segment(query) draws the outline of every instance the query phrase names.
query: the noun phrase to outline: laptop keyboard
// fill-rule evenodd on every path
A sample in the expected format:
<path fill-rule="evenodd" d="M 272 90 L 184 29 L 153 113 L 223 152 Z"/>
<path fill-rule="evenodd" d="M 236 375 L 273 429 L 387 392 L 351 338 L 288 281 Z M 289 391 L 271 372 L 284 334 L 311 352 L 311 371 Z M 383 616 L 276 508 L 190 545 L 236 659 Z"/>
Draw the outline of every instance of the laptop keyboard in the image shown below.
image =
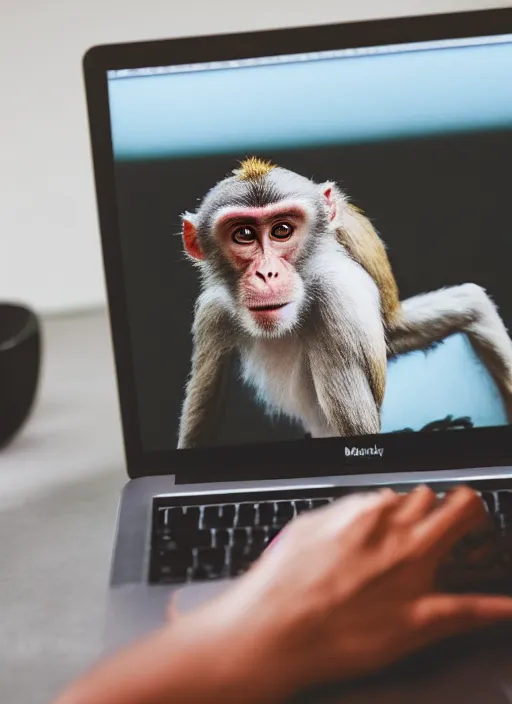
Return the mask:
<path fill-rule="evenodd" d="M 176 505 L 176 497 L 158 497 L 154 499 L 149 582 L 158 584 L 206 581 L 239 576 L 245 572 L 278 534 L 294 517 L 332 502 L 347 491 L 329 488 L 329 490 L 287 490 L 287 499 L 262 497 L 261 492 L 252 494 L 225 495 L 205 504 L 194 503 L 192 497 L 182 498 L 187 504 Z M 512 593 L 512 490 L 480 492 L 483 503 L 492 518 L 488 529 L 469 535 L 458 545 L 441 571 L 440 578 L 443 588 L 456 591 L 477 590 Z"/>

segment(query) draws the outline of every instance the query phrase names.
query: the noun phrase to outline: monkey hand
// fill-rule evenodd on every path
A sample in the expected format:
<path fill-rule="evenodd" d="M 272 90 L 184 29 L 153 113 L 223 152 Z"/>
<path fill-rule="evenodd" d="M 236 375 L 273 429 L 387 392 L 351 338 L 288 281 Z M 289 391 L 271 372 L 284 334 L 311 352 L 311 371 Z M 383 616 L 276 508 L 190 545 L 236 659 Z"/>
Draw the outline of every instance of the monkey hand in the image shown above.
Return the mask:
<path fill-rule="evenodd" d="M 422 486 L 407 495 L 398 495 L 389 490 L 344 498 L 329 506 L 301 516 L 290 524 L 252 569 L 223 594 L 184 618 L 204 629 L 224 635 L 236 653 L 230 661 L 239 674 L 244 671 L 244 663 L 266 689 L 256 701 L 281 701 L 304 687 L 331 680 L 341 681 L 369 674 L 443 638 L 512 618 L 512 598 L 443 594 L 435 590 L 438 569 L 452 549 L 463 537 L 486 520 L 486 513 L 477 495 L 468 488 L 455 489 L 440 505 L 433 491 Z"/>

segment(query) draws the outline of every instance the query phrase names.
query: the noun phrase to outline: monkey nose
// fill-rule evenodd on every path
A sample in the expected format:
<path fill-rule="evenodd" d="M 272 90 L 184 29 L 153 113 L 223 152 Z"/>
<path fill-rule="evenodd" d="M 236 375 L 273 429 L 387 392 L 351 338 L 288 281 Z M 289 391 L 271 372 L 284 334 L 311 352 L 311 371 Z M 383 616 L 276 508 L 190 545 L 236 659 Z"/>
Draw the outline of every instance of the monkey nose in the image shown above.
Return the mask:
<path fill-rule="evenodd" d="M 278 278 L 278 272 L 274 270 L 259 270 L 255 272 L 255 276 L 256 276 L 260 279 L 265 282 L 274 278 Z"/>

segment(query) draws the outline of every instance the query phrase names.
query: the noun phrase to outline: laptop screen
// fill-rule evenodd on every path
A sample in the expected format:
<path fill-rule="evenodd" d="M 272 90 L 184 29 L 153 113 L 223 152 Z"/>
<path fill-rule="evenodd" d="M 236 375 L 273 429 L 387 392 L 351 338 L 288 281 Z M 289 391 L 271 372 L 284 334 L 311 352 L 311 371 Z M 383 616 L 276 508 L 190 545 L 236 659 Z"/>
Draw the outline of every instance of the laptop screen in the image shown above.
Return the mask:
<path fill-rule="evenodd" d="M 508 425 L 512 412 L 512 306 L 511 283 L 512 228 L 510 210 L 512 147 L 512 36 L 493 36 L 209 63 L 108 71 L 108 88 L 122 262 L 142 448 L 149 453 L 181 448 L 270 444 L 297 440 L 435 431 L 448 433 Z M 367 451 L 379 453 L 378 443 Z"/>

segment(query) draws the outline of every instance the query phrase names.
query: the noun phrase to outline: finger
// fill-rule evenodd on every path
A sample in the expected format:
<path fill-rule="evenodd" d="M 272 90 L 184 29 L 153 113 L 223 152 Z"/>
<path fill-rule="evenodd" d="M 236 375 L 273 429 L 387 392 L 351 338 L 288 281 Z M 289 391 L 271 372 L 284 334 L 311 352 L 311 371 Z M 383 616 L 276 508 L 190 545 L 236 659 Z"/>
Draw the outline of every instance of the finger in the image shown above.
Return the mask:
<path fill-rule="evenodd" d="M 379 491 L 363 492 L 354 493 L 341 498 L 326 506 L 301 514 L 298 520 L 303 521 L 308 520 L 308 534 L 314 533 L 318 536 L 338 535 L 355 522 L 360 520 L 374 509 L 378 511 L 372 518 L 372 522 L 382 517 L 382 513 L 391 510 L 400 497 L 390 489 L 384 489 Z M 265 553 L 276 547 L 277 543 L 282 541 L 289 528 L 295 526 L 296 519 L 283 528 L 266 548 Z"/>
<path fill-rule="evenodd" d="M 330 517 L 355 515 L 360 512 L 371 508 L 377 505 L 389 503 L 396 494 L 390 488 L 377 491 L 371 491 L 352 493 L 337 499 L 329 504 L 325 506 L 306 513 L 310 516 L 328 516 Z"/>
<path fill-rule="evenodd" d="M 324 511 L 335 512 L 351 510 L 358 510 L 361 508 L 368 508 L 375 505 L 381 504 L 386 504 L 399 495 L 391 489 L 387 488 L 377 490 L 365 491 L 352 493 L 337 499 L 328 506 L 316 511 Z"/>
<path fill-rule="evenodd" d="M 460 634 L 506 621 L 512 621 L 512 599 L 505 596 L 458 595 L 433 595 L 424 599 L 418 606 L 416 618 L 418 630 L 425 643 L 454 635 Z"/>
<path fill-rule="evenodd" d="M 342 531 L 351 523 L 362 520 L 366 517 L 371 523 L 376 522 L 382 522 L 385 516 L 396 510 L 396 506 L 403 500 L 403 497 L 389 489 L 373 492 L 369 492 L 365 494 L 355 494 L 340 501 L 335 503 L 329 507 L 329 526 L 330 530 L 338 532 Z"/>
<path fill-rule="evenodd" d="M 420 486 L 407 495 L 401 507 L 397 509 L 395 516 L 395 520 L 403 524 L 416 523 L 426 517 L 433 509 L 437 502 L 437 495 L 428 486 Z"/>
<path fill-rule="evenodd" d="M 469 488 L 461 487 L 451 492 L 440 505 L 436 508 L 422 521 L 418 524 L 414 531 L 419 543 L 418 550 L 425 552 L 431 551 L 441 558 L 448 554 L 459 541 L 472 530 L 480 526 L 488 519 L 488 515 L 479 496 Z"/>

